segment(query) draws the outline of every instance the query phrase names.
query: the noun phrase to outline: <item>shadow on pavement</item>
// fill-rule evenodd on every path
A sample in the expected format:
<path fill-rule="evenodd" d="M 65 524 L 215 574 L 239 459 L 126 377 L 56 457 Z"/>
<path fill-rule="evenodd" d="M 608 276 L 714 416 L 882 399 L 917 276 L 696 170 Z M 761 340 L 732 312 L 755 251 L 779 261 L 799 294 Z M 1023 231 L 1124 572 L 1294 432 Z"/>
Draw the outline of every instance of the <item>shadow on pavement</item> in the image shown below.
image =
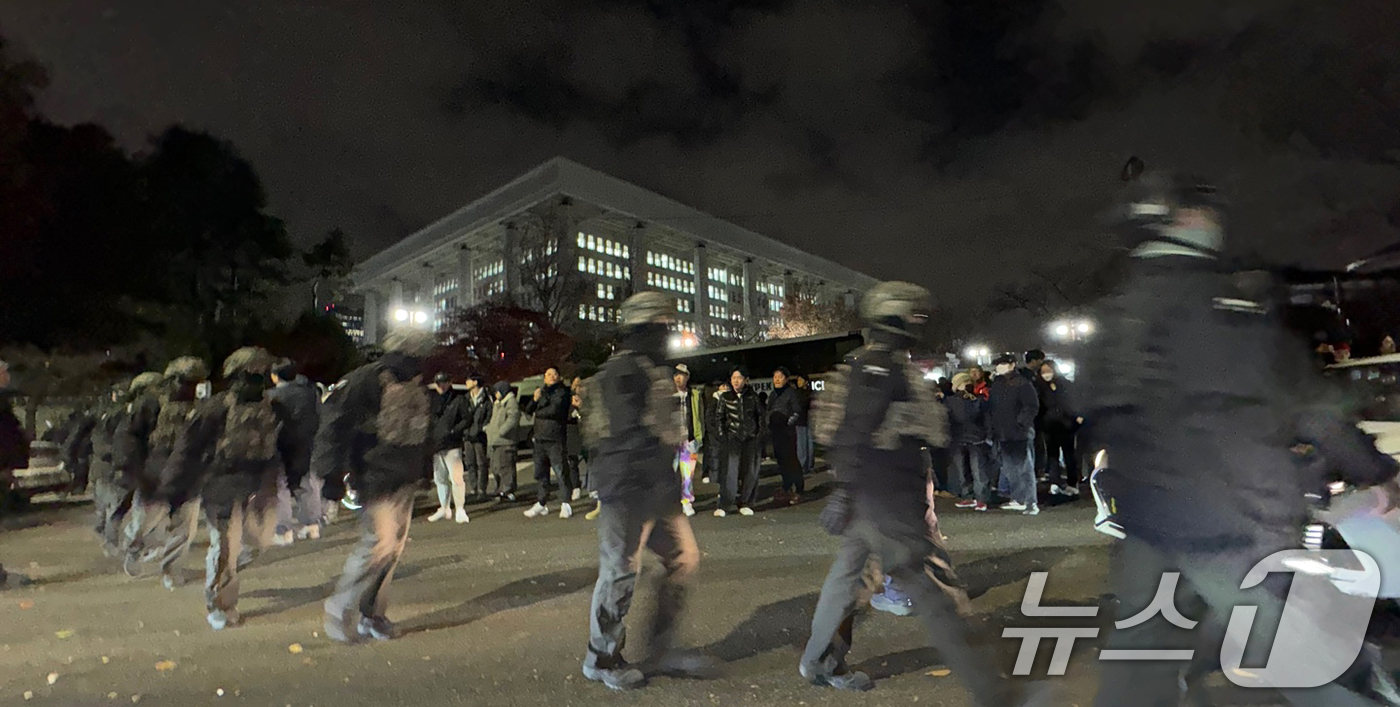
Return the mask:
<path fill-rule="evenodd" d="M 315 554 L 322 551 L 348 547 L 358 542 L 360 538 L 358 528 L 347 534 L 336 533 L 334 537 L 324 537 L 319 540 L 308 540 L 295 542 L 289 547 L 269 547 L 261 551 L 253 567 L 265 567 L 309 555 Z"/>
<path fill-rule="evenodd" d="M 515 581 L 454 607 L 438 611 L 403 622 L 400 626 L 403 634 L 408 634 L 459 627 L 478 621 L 496 613 L 532 605 L 577 592 L 593 586 L 597 578 L 596 565 L 544 574 Z"/>
<path fill-rule="evenodd" d="M 703 653 L 723 662 L 734 662 L 777 649 L 804 646 L 807 640 L 811 621 L 811 614 L 820 593 L 814 592 L 761 606 L 735 627 L 723 639 L 699 649 Z"/>
<path fill-rule="evenodd" d="M 338 577 L 316 586 L 279 589 L 263 589 L 245 593 L 243 597 L 255 599 L 275 599 L 273 603 L 255 610 L 243 612 L 244 619 L 254 619 L 283 613 L 324 600 L 334 591 Z M 395 581 L 407 580 L 425 571 L 459 563 L 468 558 L 462 555 L 452 555 L 403 564 L 395 571 Z"/>
<path fill-rule="evenodd" d="M 1018 582 L 1028 577 L 1033 572 L 1047 571 L 1053 566 L 1073 554 L 1073 550 L 1069 548 L 1035 548 L 1004 555 L 986 557 L 955 567 L 968 590 L 969 597 L 975 599 L 994 588 Z"/>

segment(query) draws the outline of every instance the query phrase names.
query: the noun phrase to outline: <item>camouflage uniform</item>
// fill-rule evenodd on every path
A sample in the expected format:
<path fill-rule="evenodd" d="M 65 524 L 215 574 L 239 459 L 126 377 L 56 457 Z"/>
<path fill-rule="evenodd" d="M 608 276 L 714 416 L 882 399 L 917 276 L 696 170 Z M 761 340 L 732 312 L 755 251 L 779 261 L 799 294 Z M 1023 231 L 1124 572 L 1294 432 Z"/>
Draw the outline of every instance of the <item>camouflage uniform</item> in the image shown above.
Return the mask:
<path fill-rule="evenodd" d="M 132 502 L 132 492 L 117 481 L 113 457 L 114 436 L 123 419 L 126 409 L 124 398 L 127 391 L 127 386 L 119 386 L 112 390 L 108 401 L 97 410 L 92 435 L 92 466 L 93 492 L 96 517 L 95 531 L 103 541 L 104 551 L 109 557 L 116 557 L 119 552 L 119 536 Z"/>

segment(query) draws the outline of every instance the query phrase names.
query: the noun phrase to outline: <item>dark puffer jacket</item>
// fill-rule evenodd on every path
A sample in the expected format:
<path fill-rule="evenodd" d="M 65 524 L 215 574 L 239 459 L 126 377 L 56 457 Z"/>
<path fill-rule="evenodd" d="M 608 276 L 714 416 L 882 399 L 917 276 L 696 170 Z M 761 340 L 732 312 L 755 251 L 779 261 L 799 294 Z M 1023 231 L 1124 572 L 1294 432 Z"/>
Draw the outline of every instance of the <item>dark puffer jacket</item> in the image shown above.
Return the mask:
<path fill-rule="evenodd" d="M 974 444 L 983 444 L 988 441 L 987 401 L 976 395 L 964 393 L 944 396 L 943 402 L 948 411 L 950 430 L 950 439 L 953 444 L 965 445 Z"/>
<path fill-rule="evenodd" d="M 1013 371 L 1007 375 L 995 377 L 990 386 L 989 413 L 990 430 L 992 439 L 999 442 L 1015 442 L 1033 439 L 1035 435 L 1035 424 L 1040 408 L 1040 401 L 1035 386 L 1022 375 Z"/>
<path fill-rule="evenodd" d="M 763 424 L 762 405 L 752 387 L 747 385 L 739 392 L 729 391 L 720 395 L 714 407 L 716 437 L 725 442 L 745 442 L 757 439 L 761 436 L 764 428 Z"/>
<path fill-rule="evenodd" d="M 564 384 L 554 384 L 541 389 L 540 399 L 536 400 L 532 397 L 523 401 L 524 411 L 534 415 L 534 440 L 538 442 L 565 442 L 567 435 L 567 424 L 572 402 L 572 391 Z"/>

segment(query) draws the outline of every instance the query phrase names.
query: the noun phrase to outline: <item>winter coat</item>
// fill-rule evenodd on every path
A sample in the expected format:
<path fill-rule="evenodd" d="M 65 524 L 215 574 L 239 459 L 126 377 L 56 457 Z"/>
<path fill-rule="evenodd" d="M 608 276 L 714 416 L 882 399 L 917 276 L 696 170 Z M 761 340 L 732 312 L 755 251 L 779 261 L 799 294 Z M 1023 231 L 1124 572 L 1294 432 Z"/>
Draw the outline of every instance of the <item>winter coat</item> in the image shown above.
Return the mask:
<path fill-rule="evenodd" d="M 463 400 L 465 423 L 463 431 L 463 442 L 468 443 L 487 443 L 486 428 L 493 412 L 493 400 L 489 392 L 484 388 L 480 388 L 476 391 L 480 395 L 475 397 L 471 394 L 464 395 Z"/>
<path fill-rule="evenodd" d="M 796 388 L 797 401 L 798 407 L 798 417 L 794 424 L 797 427 L 805 427 L 809 426 L 809 420 L 811 404 L 811 391 L 807 388 Z"/>
<path fill-rule="evenodd" d="M 1073 396 L 1074 386 L 1064 378 L 1057 377 L 1048 384 L 1041 379 L 1042 403 L 1042 425 L 1043 429 L 1066 430 L 1075 430 L 1078 426 L 1077 419 L 1078 415 Z"/>
<path fill-rule="evenodd" d="M 465 396 L 449 388 L 448 392 L 440 393 L 430 387 L 427 392 L 430 399 L 430 414 L 432 418 L 432 451 L 436 453 L 461 447 L 467 422 Z"/>
<path fill-rule="evenodd" d="M 620 352 L 611 357 L 590 381 L 588 394 L 601 396 L 596 405 L 589 405 L 584 414 L 603 414 L 607 417 L 605 426 L 588 421 L 589 430 L 605 428 L 606 432 L 589 441 L 593 485 L 603 503 L 641 507 L 658 512 L 674 507 L 678 511 L 681 494 L 680 479 L 672 465 L 676 445 L 684 438 L 681 400 L 676 396 L 670 374 L 655 363 L 662 357 L 659 351 L 649 356 L 624 343 Z"/>
<path fill-rule="evenodd" d="M 124 488 L 141 490 L 148 494 L 154 490 L 156 480 L 147 475 L 151 457 L 150 437 L 155 428 L 159 418 L 161 407 L 160 392 L 146 390 L 140 394 L 129 404 L 127 412 L 116 432 L 114 440 L 114 464 L 118 481 Z"/>
<path fill-rule="evenodd" d="M 555 384 L 541 389 L 540 399 L 536 400 L 532 397 L 524 401 L 524 411 L 534 415 L 534 439 L 538 442 L 566 442 L 568 414 L 572 404 L 572 391 L 564 384 Z"/>
<path fill-rule="evenodd" d="M 299 378 L 296 383 L 281 382 L 267 393 L 284 428 L 283 445 L 279 450 L 287 477 L 289 487 L 295 488 L 309 471 L 315 439 L 320 423 L 320 396 L 316 388 Z"/>
<path fill-rule="evenodd" d="M 991 438 L 998 442 L 1015 442 L 1031 440 L 1035 435 L 1035 423 L 1039 410 L 1039 398 L 1032 383 L 1015 371 L 995 378 L 990 385 L 989 420 Z"/>
<path fill-rule="evenodd" d="M 723 393 L 718 398 L 715 412 L 716 439 L 726 442 L 745 442 L 758 439 L 764 431 L 762 409 L 757 395 L 751 386 L 746 386 L 738 393 L 731 391 Z"/>
<path fill-rule="evenodd" d="M 312 460 L 312 472 L 322 479 L 351 472 L 353 485 L 362 498 L 373 500 L 386 497 L 420 483 L 430 466 L 430 399 L 421 379 L 421 362 L 391 351 L 375 362 L 355 370 L 346 377 L 343 387 L 328 400 L 322 412 Z"/>
<path fill-rule="evenodd" d="M 229 506 L 257 487 L 268 472 L 281 466 L 279 450 L 288 444 L 283 437 L 290 432 L 281 422 L 261 382 L 238 382 L 226 392 L 199 403 L 179 433 L 154 496 L 175 506 L 199 496 L 215 506 Z"/>
<path fill-rule="evenodd" d="M 975 395 L 946 395 L 942 401 L 947 410 L 950 429 L 950 439 L 953 444 L 966 445 L 984 444 L 988 439 L 988 405 L 987 401 Z"/>
<path fill-rule="evenodd" d="M 521 441 L 520 427 L 521 411 L 518 402 L 518 395 L 513 391 L 502 396 L 493 403 L 491 415 L 485 427 L 485 432 L 488 446 L 492 448 L 514 446 Z"/>
<path fill-rule="evenodd" d="M 83 410 L 74 413 L 66 423 L 61 446 L 61 453 L 64 463 L 71 469 L 78 469 L 91 463 L 93 452 L 93 433 L 97 424 L 97 418 L 92 410 Z"/>
<path fill-rule="evenodd" d="M 796 424 L 801 415 L 802 404 L 799 397 L 799 392 L 795 385 L 789 383 L 780 388 L 776 388 L 769 397 L 766 416 L 768 428 L 774 431 L 786 432 L 791 430 Z"/>
<path fill-rule="evenodd" d="M 99 407 L 95 415 L 95 422 L 92 434 L 92 466 L 91 477 L 96 481 L 114 484 L 113 451 L 114 436 L 125 414 L 125 404 L 118 402 L 109 402 Z"/>

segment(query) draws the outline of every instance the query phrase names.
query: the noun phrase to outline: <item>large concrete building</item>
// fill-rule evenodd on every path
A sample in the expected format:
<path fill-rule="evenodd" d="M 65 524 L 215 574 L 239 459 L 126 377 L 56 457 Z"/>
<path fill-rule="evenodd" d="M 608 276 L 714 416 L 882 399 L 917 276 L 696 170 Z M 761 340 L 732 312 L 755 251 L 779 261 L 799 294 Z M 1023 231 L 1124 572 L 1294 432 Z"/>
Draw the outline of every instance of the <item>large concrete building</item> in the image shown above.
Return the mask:
<path fill-rule="evenodd" d="M 373 343 L 395 326 L 440 327 L 450 311 L 510 292 L 520 301 L 537 306 L 545 295 L 568 297 L 565 313 L 556 301 L 554 313 L 587 322 L 613 322 L 619 302 L 632 291 L 655 290 L 676 295 L 682 329 L 702 338 L 740 338 L 758 332 L 775 319 L 785 295 L 798 285 L 826 300 L 851 302 L 876 282 L 873 278 L 706 214 L 635 185 L 562 158 L 555 158 L 371 257 L 357 267 L 353 275 L 357 291 L 364 296 L 364 337 Z M 543 292 L 531 282 L 566 282 L 570 292 Z"/>

